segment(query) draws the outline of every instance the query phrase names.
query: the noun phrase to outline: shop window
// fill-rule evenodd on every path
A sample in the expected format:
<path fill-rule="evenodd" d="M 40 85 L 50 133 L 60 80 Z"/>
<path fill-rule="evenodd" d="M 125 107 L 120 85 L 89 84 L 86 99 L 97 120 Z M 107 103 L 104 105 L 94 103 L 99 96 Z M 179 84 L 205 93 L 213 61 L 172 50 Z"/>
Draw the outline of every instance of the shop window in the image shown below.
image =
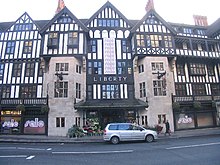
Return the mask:
<path fill-rule="evenodd" d="M 65 127 L 65 117 L 57 117 L 56 120 L 56 127 Z"/>
<path fill-rule="evenodd" d="M 175 118 L 176 128 L 179 129 L 184 129 L 195 128 L 195 123 L 194 116 L 193 114 L 189 114 L 181 113 L 179 114 L 175 114 Z"/>
<path fill-rule="evenodd" d="M 31 117 L 26 118 L 25 116 L 24 123 L 24 133 L 27 134 L 45 134 L 45 122 L 43 118 L 33 117 L 35 118 Z"/>
<path fill-rule="evenodd" d="M 209 113 L 197 113 L 197 117 L 198 127 L 207 127 L 214 126 L 214 122 L 213 117 L 214 116 L 211 112 Z"/>
<path fill-rule="evenodd" d="M 2 125 L 1 126 L 1 133 L 8 134 L 15 134 L 20 133 L 21 129 L 20 126 L 21 128 L 21 117 L 14 117 L 10 116 L 4 117 L 5 116 L 1 117 L 1 121 Z"/>

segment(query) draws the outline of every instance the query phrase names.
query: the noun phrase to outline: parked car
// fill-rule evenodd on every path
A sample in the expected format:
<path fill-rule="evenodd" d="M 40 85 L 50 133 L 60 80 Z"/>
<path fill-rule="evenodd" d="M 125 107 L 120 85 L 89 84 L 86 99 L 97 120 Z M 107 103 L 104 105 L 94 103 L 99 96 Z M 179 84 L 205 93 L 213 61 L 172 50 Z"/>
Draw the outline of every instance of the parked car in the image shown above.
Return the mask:
<path fill-rule="evenodd" d="M 107 141 L 112 143 L 113 144 L 117 144 L 121 141 L 133 141 L 142 140 L 148 142 L 152 142 L 156 139 L 158 138 L 157 132 L 152 130 L 146 129 L 143 127 L 139 125 L 130 123 L 111 123 L 107 125 L 104 131 L 103 137 L 104 141 Z"/>

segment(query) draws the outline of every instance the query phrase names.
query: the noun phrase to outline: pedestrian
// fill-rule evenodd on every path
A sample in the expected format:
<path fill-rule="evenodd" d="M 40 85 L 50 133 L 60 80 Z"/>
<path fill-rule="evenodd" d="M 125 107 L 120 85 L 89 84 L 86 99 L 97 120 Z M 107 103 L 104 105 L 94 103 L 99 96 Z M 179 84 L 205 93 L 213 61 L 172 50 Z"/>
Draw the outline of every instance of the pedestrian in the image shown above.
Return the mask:
<path fill-rule="evenodd" d="M 170 125 L 168 121 L 168 119 L 165 124 L 166 131 L 165 132 L 165 137 L 168 132 L 169 136 L 171 135 L 170 131 L 171 133 L 170 129 Z"/>

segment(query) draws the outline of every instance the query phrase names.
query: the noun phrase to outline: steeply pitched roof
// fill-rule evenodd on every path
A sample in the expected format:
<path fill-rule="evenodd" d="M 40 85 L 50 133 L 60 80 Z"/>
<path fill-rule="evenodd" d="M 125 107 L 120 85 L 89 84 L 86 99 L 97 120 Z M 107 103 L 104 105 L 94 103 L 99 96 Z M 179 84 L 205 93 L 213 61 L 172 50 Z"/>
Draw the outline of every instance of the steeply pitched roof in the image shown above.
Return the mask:
<path fill-rule="evenodd" d="M 91 19 L 87 19 L 89 20 L 85 23 L 86 27 L 92 20 L 96 18 L 98 14 L 104 10 L 106 8 L 111 8 L 126 22 L 129 26 L 133 26 L 132 25 L 128 19 L 116 8 L 113 4 L 108 1 L 97 11 L 97 12 L 92 15 L 93 16 L 89 18 Z"/>
<path fill-rule="evenodd" d="M 27 17 L 24 19 L 29 19 L 32 23 L 36 25 L 39 30 L 40 30 L 41 26 L 38 25 L 42 25 L 37 23 L 36 24 L 37 20 L 36 22 L 31 18 L 27 12 L 23 12 L 25 13 L 21 15 L 16 21 L 12 22 L 6 22 L 0 23 L 0 28 L 1 26 L 2 31 L 6 31 L 11 28 L 15 23 L 16 25 L 16 22 L 20 21 L 23 17 Z M 41 21 L 44 22 L 46 21 Z"/>
<path fill-rule="evenodd" d="M 1 24 L 0 22 L 0 27 L 2 31 L 6 31 L 6 29 L 7 29 L 13 25 L 15 23 L 13 22 L 2 22 Z"/>
<path fill-rule="evenodd" d="M 88 32 L 89 31 L 87 27 L 74 15 L 70 11 L 67 7 L 63 7 L 65 8 L 63 9 L 57 14 L 51 19 L 53 20 L 51 20 L 41 29 L 40 33 L 42 33 L 46 31 L 58 18 L 64 14 L 68 14 L 68 16 L 70 16 L 82 29 L 86 32 Z"/>
<path fill-rule="evenodd" d="M 151 9 L 150 11 L 146 13 L 144 17 L 139 21 L 138 22 L 133 28 L 132 27 L 131 33 L 134 33 L 143 23 L 148 17 L 150 17 L 151 14 L 153 14 L 158 20 L 162 22 L 163 25 L 164 23 L 164 27 L 165 26 L 174 34 L 176 34 L 175 30 L 171 27 L 173 26 L 169 26 L 171 25 L 167 23 L 154 9 Z"/>
<path fill-rule="evenodd" d="M 207 32 L 206 32 L 208 36 L 211 36 L 209 37 L 216 35 L 214 34 L 218 35 L 220 32 L 220 18 L 218 19 L 213 23 L 209 26 Z"/>

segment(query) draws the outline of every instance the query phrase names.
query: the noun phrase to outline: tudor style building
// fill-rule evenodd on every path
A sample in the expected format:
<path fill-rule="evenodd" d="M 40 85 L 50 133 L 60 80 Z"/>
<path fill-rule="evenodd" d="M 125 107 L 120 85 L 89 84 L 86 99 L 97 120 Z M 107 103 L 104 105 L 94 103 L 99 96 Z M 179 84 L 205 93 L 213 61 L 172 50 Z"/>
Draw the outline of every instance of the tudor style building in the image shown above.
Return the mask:
<path fill-rule="evenodd" d="M 192 129 L 219 126 L 220 108 L 220 57 L 219 40 L 220 32 L 218 20 L 208 27 L 206 17 L 194 16 L 196 26 L 166 22 L 154 9 L 153 1 L 150 0 L 146 7 L 146 15 L 140 20 L 129 20 L 113 5 L 108 1 L 93 15 L 88 19 L 78 19 L 64 4 L 58 5 L 58 11 L 51 20 L 35 21 L 25 12 L 17 21 L 0 23 L 0 93 L 1 109 L 0 120 L 0 134 L 47 134 L 53 136 L 66 136 L 68 129 L 75 124 L 81 127 L 85 126 L 94 131 L 102 130 L 108 122 L 135 122 L 144 126 L 153 127 L 157 125 L 163 126 L 166 120 L 170 121 L 172 131 L 184 129 Z"/>

